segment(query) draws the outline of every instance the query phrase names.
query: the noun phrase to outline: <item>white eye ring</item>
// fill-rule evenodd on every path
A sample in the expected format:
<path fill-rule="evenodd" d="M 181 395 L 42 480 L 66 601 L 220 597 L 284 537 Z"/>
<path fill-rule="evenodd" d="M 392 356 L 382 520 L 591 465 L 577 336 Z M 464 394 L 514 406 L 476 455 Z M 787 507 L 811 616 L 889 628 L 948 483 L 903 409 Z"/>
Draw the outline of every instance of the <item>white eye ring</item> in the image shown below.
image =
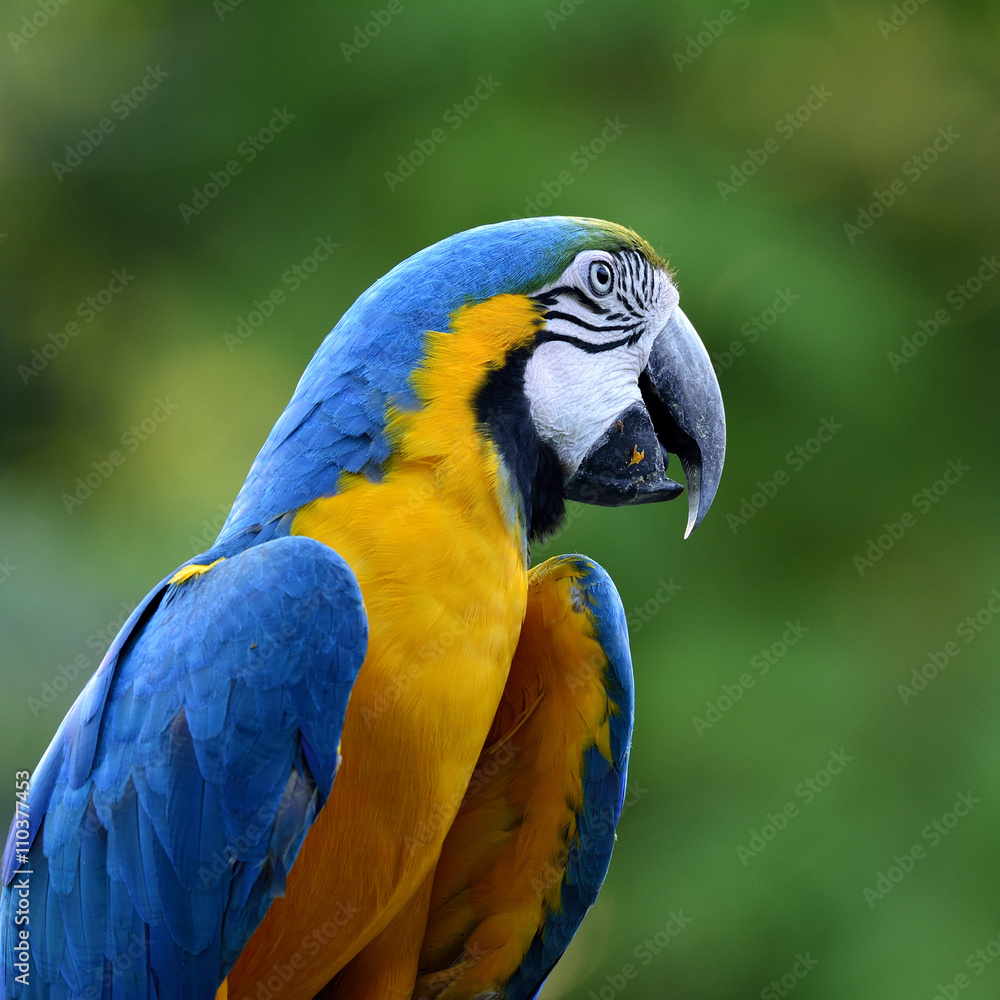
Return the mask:
<path fill-rule="evenodd" d="M 595 260 L 590 265 L 588 273 L 588 281 L 591 289 L 595 295 L 606 296 L 612 291 L 614 284 L 614 274 L 609 264 L 603 260 Z"/>

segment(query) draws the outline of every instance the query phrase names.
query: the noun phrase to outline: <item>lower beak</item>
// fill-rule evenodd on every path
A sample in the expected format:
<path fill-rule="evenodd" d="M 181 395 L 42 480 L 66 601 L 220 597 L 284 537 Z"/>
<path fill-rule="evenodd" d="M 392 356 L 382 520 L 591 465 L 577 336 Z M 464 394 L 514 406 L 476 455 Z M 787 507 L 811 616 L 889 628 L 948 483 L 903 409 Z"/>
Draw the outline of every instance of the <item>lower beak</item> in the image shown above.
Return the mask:
<path fill-rule="evenodd" d="M 685 538 L 701 523 L 717 492 L 725 457 L 725 416 L 721 393 L 708 353 L 689 320 L 678 306 L 652 345 L 646 369 L 641 374 L 638 382 L 644 404 L 633 404 L 609 427 L 588 452 L 567 485 L 567 498 L 607 506 L 655 502 L 674 499 L 683 488 L 665 475 L 670 452 L 678 456 L 686 478 L 689 501 L 689 514 Z"/>

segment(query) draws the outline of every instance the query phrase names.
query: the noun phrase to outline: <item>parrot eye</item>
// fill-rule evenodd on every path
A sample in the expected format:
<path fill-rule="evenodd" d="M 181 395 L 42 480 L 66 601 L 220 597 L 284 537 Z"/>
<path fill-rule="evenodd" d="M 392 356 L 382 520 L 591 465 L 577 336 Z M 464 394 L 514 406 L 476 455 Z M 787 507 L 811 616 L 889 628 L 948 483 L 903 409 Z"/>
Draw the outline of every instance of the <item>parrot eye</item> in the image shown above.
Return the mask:
<path fill-rule="evenodd" d="M 589 270 L 588 277 L 591 290 L 597 295 L 602 296 L 609 294 L 613 286 L 613 272 L 607 263 L 599 260 L 592 263 Z"/>

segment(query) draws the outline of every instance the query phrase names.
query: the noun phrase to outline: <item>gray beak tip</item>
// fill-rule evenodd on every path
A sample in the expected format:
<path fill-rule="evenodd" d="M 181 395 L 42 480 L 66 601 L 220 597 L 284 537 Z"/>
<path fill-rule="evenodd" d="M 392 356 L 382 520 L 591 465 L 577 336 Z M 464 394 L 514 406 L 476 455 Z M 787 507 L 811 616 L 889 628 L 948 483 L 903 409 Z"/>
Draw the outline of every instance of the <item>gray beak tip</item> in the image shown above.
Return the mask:
<path fill-rule="evenodd" d="M 697 516 L 696 511 L 692 508 L 689 512 L 689 516 L 683 539 L 687 540 L 698 525 L 701 519 Z"/>
<path fill-rule="evenodd" d="M 647 370 L 649 379 L 643 394 L 652 415 L 657 434 L 666 449 L 678 456 L 685 474 L 688 496 L 689 514 L 684 537 L 688 538 L 703 520 L 717 493 L 724 463 L 726 438 L 725 415 L 721 392 L 709 355 L 690 321 L 678 305 L 654 343 Z"/>

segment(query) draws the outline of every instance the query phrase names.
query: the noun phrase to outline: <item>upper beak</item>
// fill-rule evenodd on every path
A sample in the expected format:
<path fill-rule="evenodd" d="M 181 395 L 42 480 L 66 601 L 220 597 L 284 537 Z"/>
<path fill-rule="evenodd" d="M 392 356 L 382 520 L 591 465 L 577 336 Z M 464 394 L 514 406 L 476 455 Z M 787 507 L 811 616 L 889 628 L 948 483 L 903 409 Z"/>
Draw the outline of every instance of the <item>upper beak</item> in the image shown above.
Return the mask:
<path fill-rule="evenodd" d="M 689 514 L 685 538 L 700 524 L 714 500 L 723 471 L 726 439 L 725 414 L 721 391 L 707 351 L 690 321 L 678 305 L 654 342 L 646 368 L 640 377 L 639 386 L 658 439 L 665 449 L 677 455 L 685 474 L 688 492 Z"/>
<path fill-rule="evenodd" d="M 708 353 L 689 320 L 678 306 L 652 345 L 647 366 L 638 378 L 643 404 L 632 404 L 589 450 L 566 487 L 567 498 L 610 506 L 670 500 L 679 495 L 683 488 L 665 475 L 670 451 L 679 457 L 687 482 L 690 510 L 685 538 L 701 523 L 717 492 L 725 457 L 725 417 L 721 393 Z"/>

